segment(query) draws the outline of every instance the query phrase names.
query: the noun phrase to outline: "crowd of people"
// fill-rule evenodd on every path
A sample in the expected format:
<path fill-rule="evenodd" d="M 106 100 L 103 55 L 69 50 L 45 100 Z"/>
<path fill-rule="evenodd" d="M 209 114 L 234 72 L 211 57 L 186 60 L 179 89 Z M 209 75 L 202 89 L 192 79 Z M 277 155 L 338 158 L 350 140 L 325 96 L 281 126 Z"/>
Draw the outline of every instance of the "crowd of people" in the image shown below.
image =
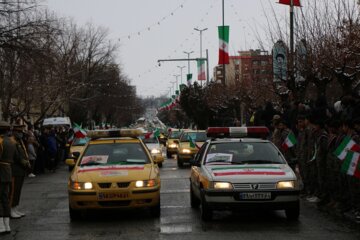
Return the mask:
<path fill-rule="evenodd" d="M 316 101 L 310 104 L 306 104 L 292 101 L 288 104 L 284 104 L 281 110 L 275 110 L 270 102 L 263 108 L 259 108 L 254 114 L 252 120 L 254 125 L 265 125 L 272 131 L 271 140 L 283 153 L 288 162 L 293 165 L 294 169 L 298 174 L 302 185 L 302 192 L 301 196 L 307 201 L 317 203 L 318 208 L 324 208 L 337 211 L 344 214 L 350 213 L 355 217 L 356 221 L 360 222 L 360 181 L 359 176 L 353 176 L 354 171 L 347 172 L 345 164 L 350 163 L 343 158 L 336 156 L 335 152 L 346 139 L 352 139 L 356 144 L 360 144 L 360 99 L 353 96 L 344 96 L 341 100 L 337 102 L 332 106 L 328 106 L 325 98 L 320 98 Z M 292 132 L 296 138 L 296 144 L 291 148 L 284 148 L 283 145 L 285 140 Z M 353 166 L 360 172 L 360 159 L 357 166 Z M 352 149 L 344 149 L 348 154 L 352 154 Z"/>
<path fill-rule="evenodd" d="M 0 233 L 11 233 L 10 222 L 10 218 L 20 218 L 25 216 L 25 213 L 21 212 L 19 208 L 22 187 L 26 176 L 31 178 L 46 172 L 55 172 L 58 162 L 64 160 L 68 154 L 67 143 L 71 131 L 64 127 L 53 128 L 47 127 L 40 129 L 34 129 L 32 125 L 27 126 L 22 124 L 17 124 L 11 125 L 5 121 L 0 121 Z"/>

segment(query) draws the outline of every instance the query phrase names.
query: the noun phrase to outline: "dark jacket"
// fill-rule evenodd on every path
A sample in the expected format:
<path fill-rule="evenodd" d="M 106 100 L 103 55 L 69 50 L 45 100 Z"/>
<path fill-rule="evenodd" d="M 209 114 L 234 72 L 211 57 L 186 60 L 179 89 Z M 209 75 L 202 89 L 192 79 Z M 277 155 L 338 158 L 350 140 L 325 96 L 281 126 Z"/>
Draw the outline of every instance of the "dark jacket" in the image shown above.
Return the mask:
<path fill-rule="evenodd" d="M 11 182 L 12 178 L 12 169 L 11 165 L 13 164 L 15 158 L 17 158 L 16 142 L 14 138 L 6 136 L 2 136 L 3 142 L 2 141 L 2 146 L 0 149 L 0 182 Z"/>

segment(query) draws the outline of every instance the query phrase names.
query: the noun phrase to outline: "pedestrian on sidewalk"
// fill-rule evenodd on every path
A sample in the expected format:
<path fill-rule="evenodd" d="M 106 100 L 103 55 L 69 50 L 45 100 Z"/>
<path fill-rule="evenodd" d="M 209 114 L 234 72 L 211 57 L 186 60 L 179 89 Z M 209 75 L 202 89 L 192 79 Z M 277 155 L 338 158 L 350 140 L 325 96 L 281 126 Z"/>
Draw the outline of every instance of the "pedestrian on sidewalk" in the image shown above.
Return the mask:
<path fill-rule="evenodd" d="M 17 153 L 16 148 L 16 142 L 14 138 L 9 136 L 10 126 L 7 122 L 0 121 L 0 234 L 7 233 L 11 233 L 10 222 L 10 218 L 11 212 L 9 198 L 10 200 L 12 177 L 12 169 L 11 167 L 13 163 Z"/>
<path fill-rule="evenodd" d="M 10 200 L 11 208 L 11 218 L 20 218 L 26 215 L 19 210 L 19 206 L 22 188 L 27 171 L 31 168 L 28 155 L 26 149 L 23 139 L 24 137 L 24 125 L 13 125 L 13 132 L 16 142 L 17 156 L 14 160 L 12 167 L 12 179 L 13 179 L 12 183 L 11 202 Z"/>

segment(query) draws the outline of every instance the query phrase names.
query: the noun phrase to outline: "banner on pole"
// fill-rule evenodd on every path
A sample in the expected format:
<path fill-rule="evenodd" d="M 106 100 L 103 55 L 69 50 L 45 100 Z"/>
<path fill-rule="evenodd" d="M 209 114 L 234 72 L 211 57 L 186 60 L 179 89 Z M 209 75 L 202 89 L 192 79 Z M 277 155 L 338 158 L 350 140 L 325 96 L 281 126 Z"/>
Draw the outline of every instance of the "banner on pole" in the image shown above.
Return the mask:
<path fill-rule="evenodd" d="M 218 27 L 219 41 L 219 64 L 229 64 L 229 42 L 229 26 L 220 26 Z"/>
<path fill-rule="evenodd" d="M 273 75 L 274 73 L 273 80 L 275 82 L 286 81 L 287 79 L 287 49 L 285 44 L 283 41 L 279 40 L 274 45 L 272 50 L 273 58 Z"/>
<path fill-rule="evenodd" d="M 197 61 L 198 75 L 198 80 L 201 81 L 206 80 L 205 65 L 205 60 L 199 60 Z"/>

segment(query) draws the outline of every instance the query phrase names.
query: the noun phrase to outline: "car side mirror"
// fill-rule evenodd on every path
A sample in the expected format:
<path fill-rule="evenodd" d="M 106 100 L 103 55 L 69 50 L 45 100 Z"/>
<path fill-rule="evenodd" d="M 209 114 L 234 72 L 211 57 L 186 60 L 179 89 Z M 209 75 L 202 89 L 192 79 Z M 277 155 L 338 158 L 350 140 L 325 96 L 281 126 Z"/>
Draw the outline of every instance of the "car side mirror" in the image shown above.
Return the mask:
<path fill-rule="evenodd" d="M 76 158 L 74 159 L 78 159 L 80 155 L 80 152 L 73 152 L 72 155 Z"/>
<path fill-rule="evenodd" d="M 67 158 L 69 159 L 66 159 L 65 164 L 69 166 L 70 167 L 74 167 L 75 165 L 75 159 L 71 158 Z"/>
<path fill-rule="evenodd" d="M 195 159 L 191 159 L 189 162 L 191 166 L 195 166 L 200 167 L 200 162 L 196 161 Z"/>

